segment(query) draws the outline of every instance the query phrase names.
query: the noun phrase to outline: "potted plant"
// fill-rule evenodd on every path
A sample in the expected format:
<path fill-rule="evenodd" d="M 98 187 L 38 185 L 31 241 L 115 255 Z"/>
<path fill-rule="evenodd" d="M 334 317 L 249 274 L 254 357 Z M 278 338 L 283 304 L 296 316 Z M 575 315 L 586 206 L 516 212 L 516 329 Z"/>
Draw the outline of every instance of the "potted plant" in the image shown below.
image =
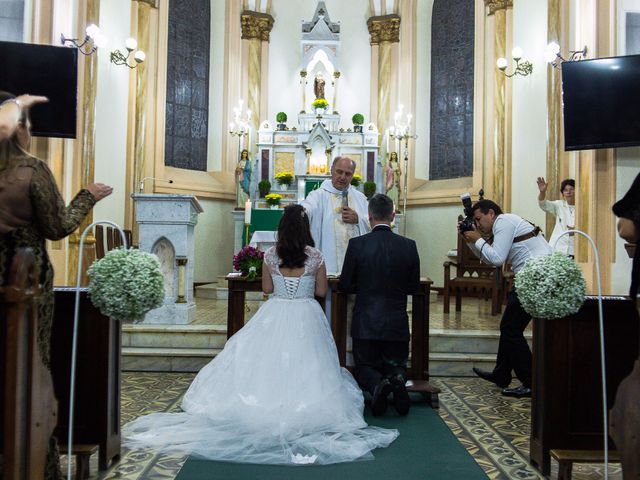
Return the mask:
<path fill-rule="evenodd" d="M 277 209 L 279 207 L 281 199 L 282 199 L 282 195 L 274 193 L 270 193 L 265 196 L 265 200 L 268 205 L 273 209 Z"/>
<path fill-rule="evenodd" d="M 352 178 L 350 184 L 357 188 L 362 182 L 362 176 L 358 174 L 354 174 Z"/>
<path fill-rule="evenodd" d="M 270 191 L 271 185 L 270 181 L 265 179 L 266 180 L 261 180 L 258 184 L 258 186 L 260 197 L 265 197 Z"/>
<path fill-rule="evenodd" d="M 367 181 L 366 183 L 365 181 L 363 188 L 363 192 L 364 194 L 367 198 L 368 199 L 376 193 L 376 186 L 375 182 Z"/>
<path fill-rule="evenodd" d="M 294 177 L 293 172 L 287 171 L 283 171 L 275 174 L 275 179 L 280 186 L 284 186 L 286 190 L 292 182 Z"/>
<path fill-rule="evenodd" d="M 286 130 L 286 124 L 287 118 L 288 118 L 286 113 L 281 111 L 277 113 L 276 117 L 277 125 L 277 129 L 280 130 Z"/>
<path fill-rule="evenodd" d="M 316 111 L 317 115 L 322 115 L 325 111 L 329 104 L 327 100 L 323 98 L 317 98 L 312 102 L 312 106 Z"/>
<path fill-rule="evenodd" d="M 89 294 L 92 302 L 104 315 L 117 320 L 136 322 L 141 321 L 147 312 L 162 305 L 165 297 L 164 280 L 159 261 L 157 256 L 140 250 L 118 248 L 109 251 L 104 257 L 94 262 L 89 268 L 87 272 L 89 276 Z"/>
<path fill-rule="evenodd" d="M 247 277 L 247 280 L 253 280 L 257 277 L 261 276 L 264 254 L 263 252 L 249 245 L 245 245 L 236 255 L 233 256 L 233 265 L 235 270 L 242 272 L 243 276 Z"/>
<path fill-rule="evenodd" d="M 362 126 L 364 122 L 364 117 L 361 113 L 357 113 L 352 116 L 352 121 L 354 125 L 354 132 L 361 133 L 362 133 Z"/>

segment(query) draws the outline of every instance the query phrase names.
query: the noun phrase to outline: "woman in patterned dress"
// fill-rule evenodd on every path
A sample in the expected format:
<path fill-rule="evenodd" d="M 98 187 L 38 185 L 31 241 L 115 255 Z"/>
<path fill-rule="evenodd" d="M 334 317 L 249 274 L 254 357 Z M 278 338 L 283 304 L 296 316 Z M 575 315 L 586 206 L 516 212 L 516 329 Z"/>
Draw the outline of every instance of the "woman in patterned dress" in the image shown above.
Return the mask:
<path fill-rule="evenodd" d="M 67 207 L 64 202 L 51 172 L 46 163 L 28 153 L 31 138 L 29 112 L 31 106 L 48 101 L 45 97 L 26 95 L 15 97 L 9 93 L 0 91 L 0 283 L 5 283 L 10 264 L 17 249 L 27 247 L 32 249 L 39 265 L 43 292 L 38 304 L 38 347 L 44 365 L 50 370 L 50 340 L 53 312 L 53 269 L 45 249 L 45 240 L 60 240 L 75 231 L 96 202 L 112 193 L 112 188 L 103 184 L 92 184 L 81 190 Z M 46 479 L 61 478 L 56 440 L 52 436 L 47 459 Z"/>

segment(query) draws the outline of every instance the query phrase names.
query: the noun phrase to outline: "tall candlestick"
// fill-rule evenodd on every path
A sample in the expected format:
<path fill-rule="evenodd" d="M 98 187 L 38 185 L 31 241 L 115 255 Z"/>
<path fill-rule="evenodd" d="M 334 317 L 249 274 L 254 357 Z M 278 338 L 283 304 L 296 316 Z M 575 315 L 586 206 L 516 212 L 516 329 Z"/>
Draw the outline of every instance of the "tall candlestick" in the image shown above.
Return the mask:
<path fill-rule="evenodd" d="M 251 224 L 251 214 L 252 204 L 250 199 L 248 199 L 245 203 L 245 208 L 244 223 L 247 225 Z"/>

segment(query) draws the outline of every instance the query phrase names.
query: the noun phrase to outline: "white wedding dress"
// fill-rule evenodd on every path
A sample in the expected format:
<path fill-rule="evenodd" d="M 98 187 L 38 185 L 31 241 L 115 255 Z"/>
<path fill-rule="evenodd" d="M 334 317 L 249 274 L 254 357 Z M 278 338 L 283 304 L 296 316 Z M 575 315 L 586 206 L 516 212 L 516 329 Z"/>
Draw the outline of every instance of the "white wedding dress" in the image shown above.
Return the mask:
<path fill-rule="evenodd" d="M 274 283 L 274 292 L 244 327 L 228 340 L 222 352 L 199 372 L 184 397 L 182 404 L 183 413 L 157 413 L 138 418 L 123 428 L 124 444 L 130 448 L 146 447 L 165 452 L 182 452 L 213 460 L 268 464 L 327 464 L 374 458 L 371 450 L 388 446 L 398 435 L 398 431 L 367 426 L 363 418 L 363 395 L 350 373 L 339 365 L 337 351 L 328 322 L 321 308 L 314 298 L 315 275 L 323 260 L 319 250 L 308 247 L 304 274 L 300 277 L 283 277 L 278 268 L 279 260 L 273 247 L 264 254 Z"/>

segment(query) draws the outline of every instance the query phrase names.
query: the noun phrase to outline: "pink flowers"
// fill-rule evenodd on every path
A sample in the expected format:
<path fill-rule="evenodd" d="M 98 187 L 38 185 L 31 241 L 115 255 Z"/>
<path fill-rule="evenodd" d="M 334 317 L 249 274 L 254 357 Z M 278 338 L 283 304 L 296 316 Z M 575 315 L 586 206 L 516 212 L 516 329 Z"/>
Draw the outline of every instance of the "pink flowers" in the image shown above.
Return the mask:
<path fill-rule="evenodd" d="M 242 248 L 233 258 L 233 265 L 235 270 L 240 271 L 250 280 L 254 279 L 262 273 L 262 265 L 264 254 L 265 253 L 252 246 L 248 245 Z"/>

